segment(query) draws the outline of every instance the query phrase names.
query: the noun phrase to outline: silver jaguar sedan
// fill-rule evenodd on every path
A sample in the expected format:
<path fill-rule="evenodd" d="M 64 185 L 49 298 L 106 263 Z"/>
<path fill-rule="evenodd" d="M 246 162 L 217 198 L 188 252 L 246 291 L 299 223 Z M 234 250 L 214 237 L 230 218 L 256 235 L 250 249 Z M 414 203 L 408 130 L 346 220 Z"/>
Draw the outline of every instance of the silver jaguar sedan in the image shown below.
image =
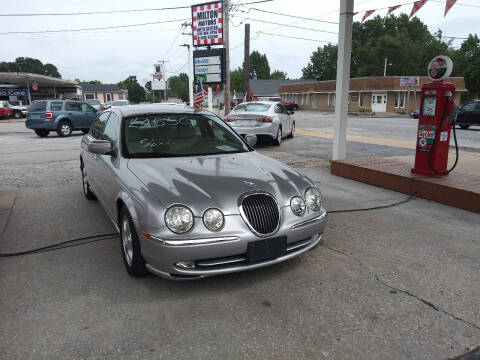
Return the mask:
<path fill-rule="evenodd" d="M 280 145 L 283 138 L 288 137 L 293 138 L 295 133 L 295 122 L 291 114 L 294 112 L 287 111 L 281 102 L 263 101 L 258 101 L 254 102 L 246 102 L 238 105 L 223 119 L 242 136 L 250 134 L 266 137 L 271 139 L 275 145 Z"/>
<path fill-rule="evenodd" d="M 147 271 L 169 279 L 193 279 L 213 275 L 253 269 L 277 263 L 297 256 L 317 246 L 321 240 L 327 218 L 320 191 L 310 179 L 282 163 L 252 150 L 257 138 L 250 134 L 243 139 L 216 115 L 206 111 L 196 111 L 191 108 L 160 105 L 134 105 L 106 110 L 93 123 L 89 133 L 82 138 L 80 160 L 84 194 L 88 200 L 98 199 L 107 214 L 120 233 L 121 246 L 125 267 L 132 276 L 143 276 Z"/>

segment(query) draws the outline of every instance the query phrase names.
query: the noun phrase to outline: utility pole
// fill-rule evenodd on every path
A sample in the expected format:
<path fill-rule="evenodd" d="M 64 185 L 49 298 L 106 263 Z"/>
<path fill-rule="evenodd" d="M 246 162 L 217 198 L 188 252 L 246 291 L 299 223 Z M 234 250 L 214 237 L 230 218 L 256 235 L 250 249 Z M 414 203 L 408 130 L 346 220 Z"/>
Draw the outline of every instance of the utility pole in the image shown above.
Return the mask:
<path fill-rule="evenodd" d="M 388 60 L 386 56 L 384 62 L 384 75 L 382 76 L 386 77 L 387 70 L 387 66 L 391 66 L 393 64 L 391 63 L 387 63 Z"/>
<path fill-rule="evenodd" d="M 188 48 L 188 66 L 189 72 L 188 70 L 189 84 L 189 104 L 192 108 L 193 106 L 193 80 L 194 82 L 193 75 L 193 60 L 192 49 L 192 45 L 186 44 L 184 44 L 179 46 L 184 46 Z"/>
<path fill-rule="evenodd" d="M 225 48 L 225 71 L 224 94 L 224 107 L 225 115 L 229 113 L 231 109 L 230 104 L 230 70 L 229 47 L 229 0 L 224 0 L 224 6 L 223 29 L 223 40 Z"/>
<path fill-rule="evenodd" d="M 249 79 L 250 75 L 250 60 L 249 56 L 250 52 L 250 24 L 246 23 L 245 26 L 245 30 L 244 51 L 244 91 L 245 91 L 247 95 L 246 94 L 247 101 L 251 101 L 250 96 L 249 98 L 250 91 L 249 93 L 250 85 Z"/>

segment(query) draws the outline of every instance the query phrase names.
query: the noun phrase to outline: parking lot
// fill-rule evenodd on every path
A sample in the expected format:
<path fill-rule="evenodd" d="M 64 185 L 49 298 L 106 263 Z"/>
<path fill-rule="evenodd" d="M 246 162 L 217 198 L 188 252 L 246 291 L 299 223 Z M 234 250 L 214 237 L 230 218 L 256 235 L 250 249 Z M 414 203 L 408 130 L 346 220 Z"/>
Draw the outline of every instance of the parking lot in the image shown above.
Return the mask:
<path fill-rule="evenodd" d="M 478 214 L 415 198 L 393 207 L 361 212 L 335 212 L 396 203 L 404 199 L 404 195 L 331 175 L 329 169 L 331 149 L 332 115 L 297 111 L 297 137 L 283 141 L 279 148 L 263 143 L 256 146 L 259 151 L 285 162 L 307 175 L 320 186 L 329 215 L 324 245 L 288 262 L 257 270 L 187 282 L 172 282 L 151 276 L 141 279 L 131 278 L 124 269 L 118 236 L 104 236 L 103 240 L 57 250 L 22 256 L 0 258 L 0 347 L 3 359 L 168 359 L 206 358 L 231 359 L 253 358 L 272 359 L 449 359 L 472 351 L 480 345 L 480 281 L 480 223 Z M 21 122 L 0 123 L 0 253 L 14 253 L 63 241 L 102 234 L 112 234 L 116 231 L 98 203 L 85 200 L 81 190 L 79 159 L 80 131 L 66 139 L 53 134 L 46 138 L 39 138 Z M 415 132 L 417 121 L 412 119 L 357 118 L 350 120 L 348 156 L 387 156 L 410 157 L 414 152 L 408 145 Z M 479 128 L 458 131 L 462 150 L 472 158 L 480 153 Z"/>

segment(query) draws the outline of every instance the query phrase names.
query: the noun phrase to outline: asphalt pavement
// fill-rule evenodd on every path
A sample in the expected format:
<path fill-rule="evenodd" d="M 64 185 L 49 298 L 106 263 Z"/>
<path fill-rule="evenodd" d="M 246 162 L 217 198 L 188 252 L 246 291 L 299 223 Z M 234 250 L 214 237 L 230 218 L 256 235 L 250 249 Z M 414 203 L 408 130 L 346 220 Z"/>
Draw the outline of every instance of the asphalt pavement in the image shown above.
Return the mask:
<path fill-rule="evenodd" d="M 258 270 L 188 282 L 173 282 L 150 276 L 143 279 L 132 279 L 123 268 L 119 237 L 53 251 L 17 257 L 0 258 L 0 347 L 3 359 L 192 359 L 293 359 L 448 359 L 470 351 L 480 345 L 479 281 L 480 223 L 478 214 L 414 198 L 406 203 L 385 209 L 359 212 L 333 213 L 337 210 L 365 208 L 394 203 L 404 199 L 404 195 L 331 175 L 329 169 L 327 137 L 302 135 L 284 141 L 279 148 L 260 143 L 259 150 L 305 173 L 318 183 L 330 213 L 325 236 L 325 245 L 291 261 Z M 80 134 L 67 138 L 38 138 L 21 123 L 0 124 L 0 253 L 17 252 L 58 242 L 93 235 L 114 233 L 114 228 L 97 202 L 86 201 L 81 191 L 78 161 Z M 400 156 L 410 149 L 361 142 L 354 154 L 387 151 Z"/>

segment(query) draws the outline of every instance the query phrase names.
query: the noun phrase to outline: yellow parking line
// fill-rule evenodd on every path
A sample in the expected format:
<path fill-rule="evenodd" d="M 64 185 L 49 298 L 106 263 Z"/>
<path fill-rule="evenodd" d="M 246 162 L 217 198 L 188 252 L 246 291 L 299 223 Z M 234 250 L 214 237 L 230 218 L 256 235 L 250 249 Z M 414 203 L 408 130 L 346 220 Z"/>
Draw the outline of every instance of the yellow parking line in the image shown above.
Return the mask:
<path fill-rule="evenodd" d="M 347 135 L 347 141 L 351 141 L 364 143 L 378 145 L 397 147 L 401 148 L 410 149 L 416 149 L 416 144 L 415 140 L 411 141 L 398 140 L 392 139 L 371 137 L 355 135 Z M 333 138 L 333 131 L 317 130 L 312 130 L 300 129 L 296 128 L 296 133 L 302 135 L 331 139 Z"/>

